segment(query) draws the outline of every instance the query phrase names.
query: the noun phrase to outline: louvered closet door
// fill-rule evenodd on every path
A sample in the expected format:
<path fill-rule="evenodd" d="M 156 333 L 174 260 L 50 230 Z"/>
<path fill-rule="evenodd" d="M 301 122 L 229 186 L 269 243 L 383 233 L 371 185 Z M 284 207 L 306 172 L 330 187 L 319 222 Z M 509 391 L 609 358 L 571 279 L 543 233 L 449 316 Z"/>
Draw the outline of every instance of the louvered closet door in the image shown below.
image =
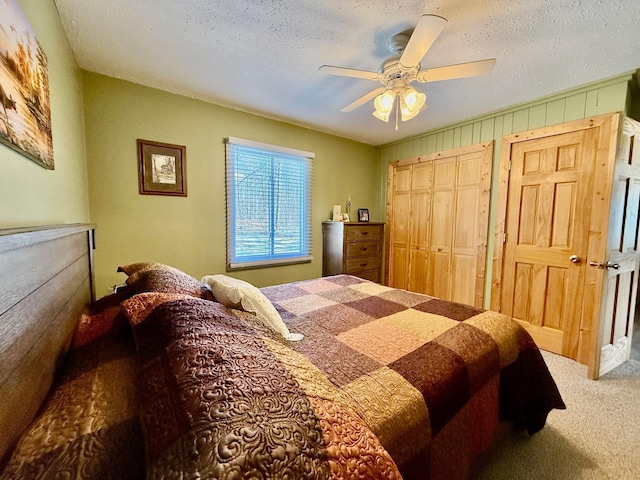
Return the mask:
<path fill-rule="evenodd" d="M 439 298 L 482 307 L 483 302 L 491 163 L 493 148 L 492 142 L 434 154 L 418 159 L 396 162 L 389 167 L 388 208 L 387 212 L 389 264 L 388 285 L 426 294 Z"/>

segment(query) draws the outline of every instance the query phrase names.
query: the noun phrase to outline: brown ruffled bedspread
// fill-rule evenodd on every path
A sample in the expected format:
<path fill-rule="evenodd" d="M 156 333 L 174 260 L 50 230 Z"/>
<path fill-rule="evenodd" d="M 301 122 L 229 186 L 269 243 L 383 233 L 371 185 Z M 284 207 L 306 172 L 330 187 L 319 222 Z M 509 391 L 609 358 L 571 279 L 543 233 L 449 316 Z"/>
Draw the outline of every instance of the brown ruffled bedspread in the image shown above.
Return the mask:
<path fill-rule="evenodd" d="M 53 386 L 38 415 L 17 443 L 0 478 L 10 480 L 25 479 L 120 479 L 124 480 L 143 479 L 145 475 L 143 436 L 138 417 L 138 404 L 135 380 L 136 353 L 130 327 L 119 306 L 122 298 L 113 297 L 97 303 L 94 310 L 85 312 L 82 316 L 60 378 Z"/>
<path fill-rule="evenodd" d="M 146 294 L 129 300 L 128 312 L 152 312 L 134 328 L 140 360 L 139 381 L 142 423 L 145 431 L 148 478 L 283 479 L 390 479 L 401 478 L 394 462 L 362 420 L 355 413 L 329 398 L 306 393 L 291 370 L 272 350 L 288 348 L 279 341 L 260 336 L 249 323 L 220 304 L 190 297 L 158 300 L 158 294 Z M 153 309 L 147 307 L 162 302 Z"/>

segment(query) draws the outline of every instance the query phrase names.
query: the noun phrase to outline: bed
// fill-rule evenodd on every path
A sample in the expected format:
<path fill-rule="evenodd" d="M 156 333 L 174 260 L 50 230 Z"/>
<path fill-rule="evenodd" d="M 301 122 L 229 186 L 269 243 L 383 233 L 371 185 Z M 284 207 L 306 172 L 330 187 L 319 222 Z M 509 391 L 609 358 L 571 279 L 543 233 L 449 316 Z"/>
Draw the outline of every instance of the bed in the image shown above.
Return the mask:
<path fill-rule="evenodd" d="M 99 301 L 92 301 L 92 252 L 95 246 L 93 225 L 71 225 L 33 230 L 0 231 L 0 267 L 13 275 L 3 275 L 3 291 L 8 292 L 0 310 L 0 390 L 0 478 L 258 478 L 467 479 L 473 460 L 491 445 L 500 424 L 509 423 L 534 434 L 544 426 L 549 410 L 566 408 L 535 343 L 521 327 L 502 315 L 391 288 L 345 274 L 259 288 L 218 273 L 197 279 L 173 267 L 148 261 L 120 266 L 126 285 Z"/>

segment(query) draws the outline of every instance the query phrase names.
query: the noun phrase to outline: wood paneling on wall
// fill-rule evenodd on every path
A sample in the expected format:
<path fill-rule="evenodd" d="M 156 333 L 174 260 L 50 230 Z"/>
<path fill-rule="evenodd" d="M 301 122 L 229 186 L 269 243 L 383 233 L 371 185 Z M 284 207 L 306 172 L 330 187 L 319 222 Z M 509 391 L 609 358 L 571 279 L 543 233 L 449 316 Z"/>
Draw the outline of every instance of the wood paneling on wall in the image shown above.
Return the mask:
<path fill-rule="evenodd" d="M 489 227 L 489 239 L 488 252 L 493 251 L 493 244 L 497 186 L 502 136 L 541 127 L 554 125 L 605 113 L 631 111 L 630 105 L 638 105 L 634 102 L 630 102 L 630 84 L 635 75 L 631 72 L 613 78 L 583 86 L 526 103 L 500 110 L 418 136 L 378 147 L 380 161 L 385 175 L 387 163 L 404 159 L 492 140 L 495 141 Z M 488 261 L 485 282 L 485 307 L 489 307 L 492 266 Z M 382 186 L 387 184 L 387 179 L 383 178 Z M 428 109 L 421 115 L 429 115 Z M 381 196 L 386 201 L 386 193 Z"/>
<path fill-rule="evenodd" d="M 379 147 L 381 160 L 388 162 L 459 147 L 490 140 L 499 140 L 502 136 L 539 127 L 553 125 L 605 113 L 625 110 L 628 88 L 628 83 L 633 75 L 629 73 L 609 80 L 585 86 L 528 103 L 501 110 L 412 138 Z M 422 115 L 429 115 L 428 108 Z"/>

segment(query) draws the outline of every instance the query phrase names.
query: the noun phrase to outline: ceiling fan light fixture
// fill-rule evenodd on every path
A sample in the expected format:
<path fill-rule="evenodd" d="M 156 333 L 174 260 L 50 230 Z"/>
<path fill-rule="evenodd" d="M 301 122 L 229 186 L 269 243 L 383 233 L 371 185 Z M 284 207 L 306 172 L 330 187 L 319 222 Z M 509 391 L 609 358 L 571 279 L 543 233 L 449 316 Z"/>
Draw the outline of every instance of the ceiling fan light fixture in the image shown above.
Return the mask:
<path fill-rule="evenodd" d="M 406 121 L 411 119 L 415 117 L 421 111 L 419 110 L 411 110 L 405 105 L 401 107 L 401 117 L 402 121 Z"/>
<path fill-rule="evenodd" d="M 388 112 L 382 112 L 378 110 L 377 110 L 373 112 L 373 116 L 385 122 L 388 122 L 390 117 L 390 111 Z"/>
<path fill-rule="evenodd" d="M 381 94 L 376 97 L 374 101 L 374 105 L 377 111 L 381 113 L 390 113 L 393 107 L 395 100 L 395 93 L 389 90 L 386 90 Z"/>
<path fill-rule="evenodd" d="M 400 103 L 401 115 L 402 121 L 406 121 L 411 119 L 418 115 L 418 113 L 426 108 L 425 102 L 426 100 L 426 95 L 422 94 L 418 94 L 425 98 L 416 104 L 414 104 L 414 108 L 409 107 L 401 97 Z M 415 105 L 419 105 L 421 106 L 419 108 L 415 108 Z"/>
<path fill-rule="evenodd" d="M 376 109 L 373 113 L 375 117 L 385 122 L 388 122 L 395 102 L 396 96 L 395 92 L 389 90 L 385 90 L 384 92 L 376 97 L 374 101 L 374 105 Z"/>
<path fill-rule="evenodd" d="M 419 112 L 422 107 L 426 101 L 426 95 L 417 91 L 414 87 L 408 86 L 402 91 L 401 98 L 411 112 Z"/>

